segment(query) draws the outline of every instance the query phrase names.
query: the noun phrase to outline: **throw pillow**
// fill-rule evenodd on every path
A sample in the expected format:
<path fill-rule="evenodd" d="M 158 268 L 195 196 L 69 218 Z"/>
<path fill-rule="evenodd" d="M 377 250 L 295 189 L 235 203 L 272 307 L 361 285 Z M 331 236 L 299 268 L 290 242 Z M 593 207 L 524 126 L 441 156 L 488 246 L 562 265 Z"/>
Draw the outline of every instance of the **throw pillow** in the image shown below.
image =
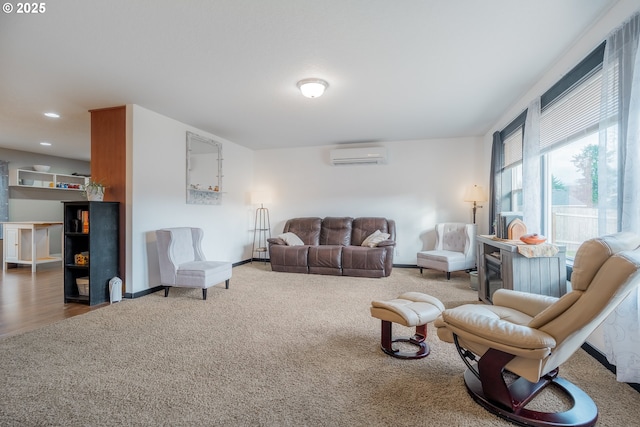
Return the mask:
<path fill-rule="evenodd" d="M 377 230 L 369 236 L 362 242 L 361 246 L 374 247 L 376 247 L 378 243 L 388 239 L 391 235 L 387 233 L 383 233 L 379 230 Z"/>
<path fill-rule="evenodd" d="M 304 242 L 295 234 L 291 232 L 287 232 L 276 237 L 280 238 L 285 241 L 285 243 L 289 246 L 299 246 L 304 245 Z"/>

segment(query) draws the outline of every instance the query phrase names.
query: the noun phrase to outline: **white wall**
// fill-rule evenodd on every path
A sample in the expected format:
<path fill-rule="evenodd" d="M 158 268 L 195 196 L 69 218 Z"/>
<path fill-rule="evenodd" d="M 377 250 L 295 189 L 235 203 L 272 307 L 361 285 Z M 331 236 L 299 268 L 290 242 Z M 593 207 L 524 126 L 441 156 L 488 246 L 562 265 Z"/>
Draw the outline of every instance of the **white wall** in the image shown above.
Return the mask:
<path fill-rule="evenodd" d="M 442 221 L 471 221 L 471 205 L 462 200 L 466 187 L 478 181 L 481 167 L 476 160 L 482 151 L 481 138 L 473 138 L 393 142 L 385 144 L 389 151 L 389 164 L 381 166 L 356 166 L 334 167 L 329 165 L 329 147 L 265 150 L 255 152 L 136 105 L 128 105 L 127 110 L 128 119 L 127 144 L 129 199 L 126 206 L 128 227 L 126 293 L 136 293 L 159 285 L 159 278 L 154 230 L 165 227 L 196 226 L 205 229 L 204 250 L 208 258 L 236 262 L 251 258 L 255 206 L 250 205 L 250 191 L 267 189 L 273 193 L 273 203 L 269 205 L 273 235 L 280 233 L 286 219 L 302 216 L 380 216 L 397 220 L 398 253 L 394 262 L 415 265 L 416 252 L 434 245 L 433 230 L 435 223 Z M 187 205 L 185 201 L 186 171 L 186 148 L 185 135 L 188 130 L 223 142 L 223 200 L 221 205 Z"/>
<path fill-rule="evenodd" d="M 251 236 L 248 225 L 248 196 L 253 178 L 253 151 L 136 105 L 128 105 L 127 109 L 128 119 L 128 162 L 127 169 L 130 200 L 127 204 L 128 230 L 126 292 L 133 293 L 159 285 L 159 278 L 154 230 L 165 227 L 192 226 L 204 228 L 203 250 L 208 259 L 235 262 L 250 258 Z M 223 142 L 223 199 L 221 205 L 186 205 L 186 134 L 187 130 Z"/>
<path fill-rule="evenodd" d="M 416 252 L 435 245 L 433 230 L 437 222 L 452 221 L 471 222 L 471 204 L 463 201 L 465 189 L 480 180 L 481 165 L 476 160 L 482 156 L 482 138 L 456 138 L 451 139 L 390 142 L 382 144 L 388 148 L 389 160 L 388 165 L 330 166 L 329 151 L 337 146 L 266 150 L 255 151 L 255 189 L 272 191 L 274 202 L 264 207 L 269 207 L 273 235 L 280 234 L 288 218 L 311 216 L 323 217 L 328 216 L 378 216 L 396 220 L 397 250 L 393 263 L 416 265 Z"/>

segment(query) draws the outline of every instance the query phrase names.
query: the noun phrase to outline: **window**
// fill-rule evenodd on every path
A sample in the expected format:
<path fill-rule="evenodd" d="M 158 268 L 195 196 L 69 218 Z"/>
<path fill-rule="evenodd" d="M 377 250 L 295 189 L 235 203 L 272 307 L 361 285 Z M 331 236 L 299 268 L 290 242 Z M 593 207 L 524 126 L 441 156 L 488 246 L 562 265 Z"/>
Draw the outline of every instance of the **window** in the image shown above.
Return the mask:
<path fill-rule="evenodd" d="M 567 246 L 567 257 L 572 258 L 582 242 L 592 237 L 615 232 L 617 228 L 616 211 L 615 206 L 603 217 L 609 219 L 602 224 L 600 216 L 601 209 L 600 205 L 598 160 L 599 154 L 598 133 L 596 132 L 551 150 L 543 155 L 543 179 L 545 196 L 543 201 L 545 232 L 551 242 Z"/>
<path fill-rule="evenodd" d="M 524 127 L 527 111 L 525 111 L 500 132 L 500 138 L 503 142 L 503 146 L 502 164 L 500 176 L 501 191 L 500 198 L 500 211 L 521 211 L 523 199 L 522 196 L 522 164 L 523 152 L 522 148 Z"/>
<path fill-rule="evenodd" d="M 522 154 L 523 132 L 523 126 L 520 126 L 510 135 L 503 141 L 504 147 L 504 166 L 502 170 L 502 183 L 503 193 L 502 206 L 504 211 L 522 211 Z"/>
<path fill-rule="evenodd" d="M 597 68 L 588 74 L 572 88 L 544 108 L 540 118 L 540 147 L 542 166 L 542 181 L 543 189 L 542 214 L 544 231 L 551 242 L 567 246 L 567 257 L 571 259 L 582 242 L 590 238 L 617 231 L 616 206 L 607 206 L 608 202 L 616 199 L 615 194 L 601 193 L 599 183 L 604 180 L 606 174 L 615 174 L 617 156 L 614 147 L 601 148 L 599 141 L 600 102 L 602 90 L 601 71 Z"/>
<path fill-rule="evenodd" d="M 618 231 L 617 196 L 617 166 L 618 156 L 615 138 L 617 131 L 617 102 L 611 103 L 607 111 L 611 124 L 607 129 L 600 130 L 602 82 L 602 61 L 604 50 L 604 42 L 547 92 L 541 96 L 540 133 L 541 202 L 542 231 L 547 237 L 549 242 L 567 246 L 567 257 L 571 259 L 582 242 L 590 238 Z M 525 112 L 501 133 L 504 144 L 504 167 L 502 171 L 502 207 L 515 211 L 522 211 L 522 144 Z M 601 131 L 607 132 L 615 144 L 603 145 L 599 136 Z"/>

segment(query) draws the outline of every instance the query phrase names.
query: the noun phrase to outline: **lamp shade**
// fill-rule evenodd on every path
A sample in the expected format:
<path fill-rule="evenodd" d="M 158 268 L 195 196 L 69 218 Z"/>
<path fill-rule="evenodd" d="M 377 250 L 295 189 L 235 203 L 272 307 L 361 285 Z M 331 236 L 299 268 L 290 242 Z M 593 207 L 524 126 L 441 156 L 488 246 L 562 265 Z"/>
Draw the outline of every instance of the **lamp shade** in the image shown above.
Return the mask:
<path fill-rule="evenodd" d="M 464 198 L 464 202 L 482 202 L 487 200 L 486 192 L 485 192 L 483 186 L 474 185 L 469 187 L 466 192 Z"/>
<path fill-rule="evenodd" d="M 328 86 L 328 84 L 326 81 L 319 79 L 305 79 L 298 82 L 297 86 L 305 97 L 312 98 L 320 97 L 324 92 Z"/>
<path fill-rule="evenodd" d="M 260 204 L 271 203 L 272 201 L 272 197 L 270 192 L 268 191 L 252 191 L 251 194 L 251 204 Z"/>

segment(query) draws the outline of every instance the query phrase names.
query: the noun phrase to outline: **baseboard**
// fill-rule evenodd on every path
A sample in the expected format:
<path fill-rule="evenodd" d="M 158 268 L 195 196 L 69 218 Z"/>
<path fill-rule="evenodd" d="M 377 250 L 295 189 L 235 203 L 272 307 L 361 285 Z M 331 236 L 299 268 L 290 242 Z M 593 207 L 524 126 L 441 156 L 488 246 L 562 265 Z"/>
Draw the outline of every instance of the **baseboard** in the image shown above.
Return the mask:
<path fill-rule="evenodd" d="M 605 355 L 594 347 L 589 344 L 585 342 L 582 346 L 582 349 L 586 351 L 590 355 L 599 362 L 606 368 L 614 374 L 616 374 L 616 366 L 609 363 Z M 640 384 L 636 383 L 626 383 L 635 390 L 640 393 Z"/>
<path fill-rule="evenodd" d="M 123 297 L 127 299 L 133 299 L 137 298 L 157 292 L 164 289 L 164 287 L 162 286 L 156 286 L 156 287 L 145 289 L 145 290 L 133 293 L 125 293 L 124 292 Z"/>
<path fill-rule="evenodd" d="M 269 263 L 271 259 L 267 258 L 268 259 L 261 258 L 263 259 L 257 258 L 251 258 L 253 259 L 249 259 L 233 264 L 234 267 L 240 265 L 246 264 L 252 262 L 258 262 Z M 394 269 L 395 268 L 420 268 L 416 265 L 412 264 L 393 264 Z"/>
<path fill-rule="evenodd" d="M 249 259 L 233 264 L 234 267 L 252 262 L 264 262 L 269 263 L 271 259 L 267 258 L 268 259 L 261 258 L 263 259 L 257 258 L 251 258 L 253 259 Z M 393 264 L 394 269 L 395 268 L 420 268 L 416 265 L 412 264 Z"/>

